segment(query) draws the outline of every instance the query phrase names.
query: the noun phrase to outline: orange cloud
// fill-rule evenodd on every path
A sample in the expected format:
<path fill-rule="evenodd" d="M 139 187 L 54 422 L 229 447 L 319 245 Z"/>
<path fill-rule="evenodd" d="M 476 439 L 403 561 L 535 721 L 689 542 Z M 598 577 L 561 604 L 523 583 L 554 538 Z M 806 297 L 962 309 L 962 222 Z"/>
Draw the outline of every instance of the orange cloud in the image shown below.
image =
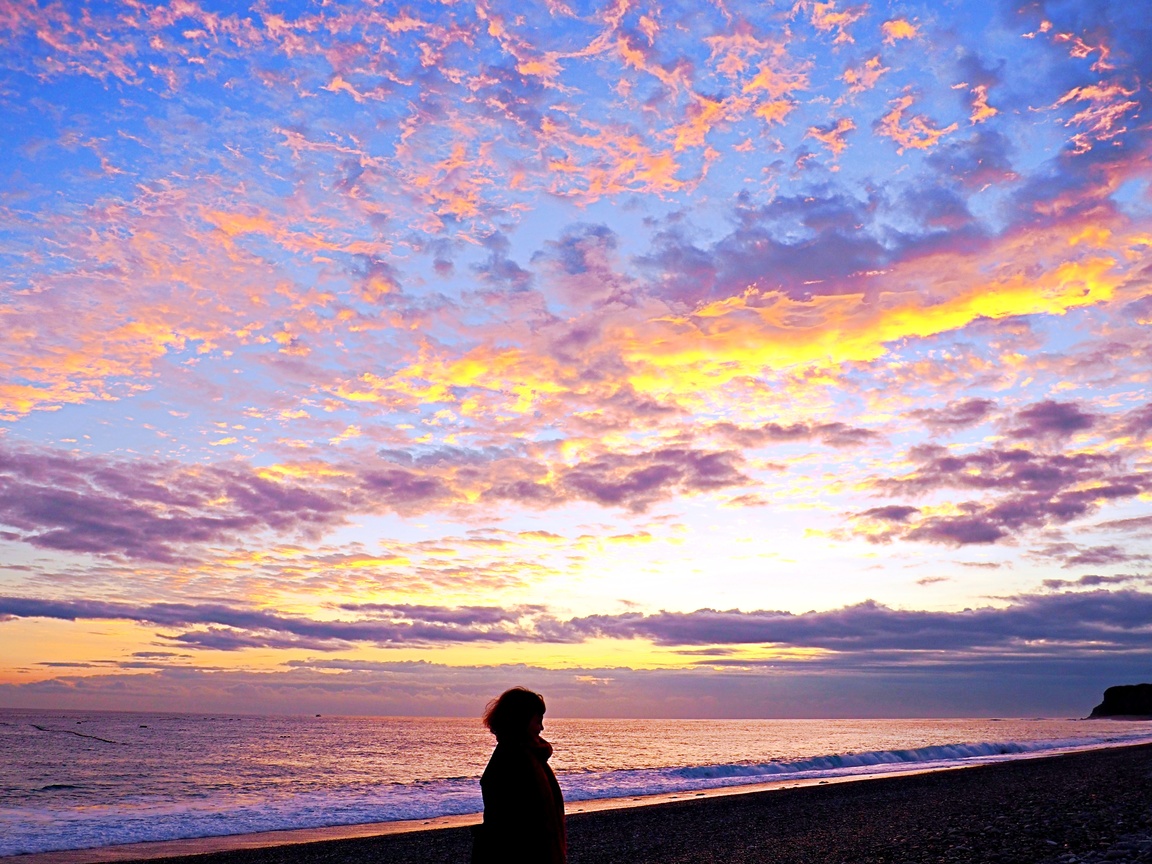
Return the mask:
<path fill-rule="evenodd" d="M 368 99 L 376 100 L 378 101 L 387 98 L 387 92 L 382 88 L 377 88 L 363 93 L 337 73 L 328 84 L 320 88 L 333 93 L 345 93 L 353 98 L 356 102 L 361 103 Z"/>
<path fill-rule="evenodd" d="M 1061 315 L 1073 308 L 1107 302 L 1117 294 L 1127 275 L 1113 250 L 1125 245 L 1119 239 L 1102 248 L 1069 247 L 1067 236 L 1053 232 L 1044 243 L 1035 235 L 1007 241 L 977 257 L 946 252 L 894 267 L 882 279 L 891 289 L 878 293 L 821 295 L 808 300 L 795 300 L 779 292 L 749 289 L 742 295 L 710 303 L 687 315 L 671 315 L 617 327 L 612 333 L 630 367 L 629 382 L 639 392 L 698 404 L 705 393 L 717 398 L 721 388 L 744 379 L 793 367 L 835 369 L 844 364 L 874 361 L 885 354 L 889 343 L 926 337 L 963 328 L 980 318 L 996 319 L 1034 314 Z M 936 299 L 930 305 L 923 302 L 925 290 Z"/>
<path fill-rule="evenodd" d="M 723 100 L 700 96 L 694 94 L 684 122 L 675 126 L 674 133 L 673 151 L 680 152 L 687 148 L 698 148 L 704 146 L 707 133 L 726 116 L 730 109 Z"/>
<path fill-rule="evenodd" d="M 0 328 L 5 334 L 0 353 L 0 414 L 9 417 L 91 401 L 116 399 L 153 387 L 158 363 L 177 354 L 191 355 L 182 362 L 193 364 L 213 355 L 225 356 L 236 345 L 278 345 L 298 356 L 307 350 L 298 335 L 335 325 L 335 295 L 316 289 L 298 290 L 284 272 L 247 248 L 250 240 L 266 239 L 297 255 L 337 250 L 350 254 L 382 254 L 385 249 L 376 243 L 328 236 L 336 221 L 315 219 L 301 211 L 299 222 L 252 207 L 237 213 L 206 206 L 193 197 L 220 200 L 222 190 L 207 182 L 193 190 L 158 183 L 140 190 L 135 198 L 89 209 L 83 224 L 44 224 L 56 244 L 67 248 L 70 266 L 32 276 L 34 289 L 19 305 L 0 306 Z M 59 316 L 55 299 L 65 295 L 85 298 L 69 316 Z"/>
<path fill-rule="evenodd" d="M 1129 98 L 1136 93 L 1135 89 L 1129 90 L 1116 83 L 1102 83 L 1073 88 L 1058 100 L 1053 107 L 1061 107 L 1073 102 L 1088 103 L 1064 123 L 1066 127 L 1076 126 L 1083 127 L 1083 131 L 1077 133 L 1071 138 L 1075 152 L 1082 153 L 1091 149 L 1094 143 L 1108 141 L 1127 131 L 1127 127 L 1121 124 L 1127 115 L 1138 110 L 1141 104 Z"/>
<path fill-rule="evenodd" d="M 930 149 L 936 145 L 942 137 L 955 131 L 959 126 L 955 122 L 942 129 L 932 127 L 930 120 L 922 115 L 914 115 L 905 119 L 905 113 L 914 101 L 913 95 L 906 95 L 892 101 L 893 109 L 881 118 L 878 127 L 878 133 L 891 139 L 898 145 L 898 153 L 902 154 L 907 149 Z"/>
<path fill-rule="evenodd" d="M 429 345 L 423 345 L 416 359 L 391 376 L 384 377 L 363 373 L 356 382 L 340 385 L 333 392 L 341 398 L 356 402 L 372 402 L 398 407 L 403 404 L 454 404 L 463 415 L 480 416 L 502 412 L 525 414 L 535 409 L 540 401 L 569 390 L 568 375 L 552 360 L 531 354 L 523 349 L 498 349 L 487 346 L 478 347 L 459 357 L 444 353 L 435 353 Z M 467 396 L 459 395 L 464 390 L 471 391 Z"/>
<path fill-rule="evenodd" d="M 642 135 L 619 126 L 609 124 L 579 123 L 561 123 L 545 117 L 541 125 L 542 137 L 563 154 L 548 161 L 547 167 L 551 175 L 549 189 L 554 193 L 589 202 L 626 191 L 641 191 L 657 194 L 679 191 L 686 184 L 676 176 L 681 168 L 672 150 L 661 151 L 652 148 Z"/>
<path fill-rule="evenodd" d="M 802 0 L 794 6 L 794 10 L 806 8 L 810 10 L 811 22 L 816 29 L 822 32 L 830 32 L 835 31 L 834 43 L 851 43 L 855 41 L 848 31 L 849 27 L 864 16 L 869 8 L 865 5 L 850 7 L 841 11 L 836 10 L 836 0 L 827 0 L 827 2 L 809 2 L 809 0 Z"/>
<path fill-rule="evenodd" d="M 6 4 L 8 8 L 0 11 L 0 25 L 14 33 L 22 30 L 32 35 L 51 50 L 38 59 L 41 69 L 49 74 L 74 74 L 87 75 L 104 81 L 111 76 L 126 85 L 136 86 L 144 82 L 139 73 L 147 66 L 141 63 L 139 69 L 132 63 L 140 51 L 133 38 L 121 28 L 109 28 L 107 34 L 96 34 L 90 12 L 77 8 L 74 13 L 66 4 L 51 5 L 41 10 L 35 2 Z"/>
<path fill-rule="evenodd" d="M 970 124 L 976 124 L 982 122 L 998 114 L 998 110 L 989 105 L 987 101 L 987 85 L 978 85 L 971 90 L 974 96 L 972 115 L 970 115 Z"/>
<path fill-rule="evenodd" d="M 917 28 L 909 22 L 903 19 L 893 19 L 882 24 L 881 28 L 883 35 L 883 42 L 888 45 L 892 45 L 897 41 L 903 39 L 912 39 L 918 35 Z"/>
<path fill-rule="evenodd" d="M 763 102 L 758 105 L 754 112 L 755 116 L 759 117 L 769 124 L 776 123 L 783 123 L 788 115 L 795 107 L 795 103 L 789 100 L 777 100 Z"/>
<path fill-rule="evenodd" d="M 860 67 L 846 69 L 842 77 L 843 81 L 848 85 L 849 93 L 856 94 L 873 88 L 881 76 L 891 69 L 882 65 L 880 54 L 869 59 Z"/>
<path fill-rule="evenodd" d="M 634 44 L 626 36 L 622 35 L 617 38 L 615 45 L 618 55 L 627 67 L 645 72 L 659 80 L 674 93 L 691 90 L 691 82 L 686 68 L 680 64 L 675 65 L 670 71 L 650 57 L 650 48 Z"/>
<path fill-rule="evenodd" d="M 857 127 L 851 118 L 844 117 L 838 120 L 828 128 L 811 127 L 807 130 L 806 137 L 814 138 L 824 144 L 832 153 L 834 157 L 838 157 L 847 146 L 845 136 Z"/>
<path fill-rule="evenodd" d="M 1103 71 L 1115 68 L 1109 61 L 1111 50 L 1107 44 L 1089 45 L 1080 37 L 1070 33 L 1058 33 L 1053 36 L 1053 42 L 1069 44 L 1069 55 L 1078 59 L 1086 58 L 1097 51 L 1101 54 L 1090 68 L 1094 71 Z"/>
<path fill-rule="evenodd" d="M 710 61 L 718 61 L 715 66 L 716 71 L 728 78 L 735 78 L 744 74 L 749 67 L 751 60 L 757 56 L 766 53 L 778 54 L 783 47 L 770 39 L 761 40 L 755 36 L 750 25 L 745 22 L 736 22 L 732 32 L 705 37 L 704 41 L 710 48 Z"/>
<path fill-rule="evenodd" d="M 779 51 L 770 58 L 762 62 L 756 75 L 743 86 L 742 92 L 748 94 L 765 93 L 770 99 L 778 99 L 799 90 L 805 90 L 810 86 L 807 67 L 797 67 L 788 65 Z"/>
<path fill-rule="evenodd" d="M 515 59 L 517 72 L 521 75 L 540 78 L 550 81 L 559 76 L 562 70 L 558 62 L 560 55 L 556 53 L 539 52 L 528 42 L 511 33 L 505 23 L 503 16 L 492 13 L 487 3 L 483 1 L 476 3 L 475 9 L 479 20 L 487 23 L 488 34 L 497 40 L 503 50 Z"/>
<path fill-rule="evenodd" d="M 226 235 L 226 248 L 233 249 L 232 240 L 245 235 L 258 235 L 271 240 L 290 252 L 296 253 L 341 252 L 356 254 L 383 255 L 391 250 L 390 244 L 367 241 L 349 240 L 328 236 L 331 230 L 337 226 L 329 220 L 309 217 L 301 213 L 292 218 L 274 215 L 266 211 L 245 213 L 207 209 L 201 211 L 202 219 Z M 299 226 L 286 224 L 290 222 Z"/>
<path fill-rule="evenodd" d="M 894 267 L 877 277 L 892 288 L 882 292 L 831 294 L 800 301 L 772 291 L 754 291 L 703 306 L 687 316 L 668 315 L 666 308 L 652 300 L 627 315 L 613 315 L 597 353 L 619 354 L 627 364 L 626 383 L 636 391 L 690 406 L 702 399 L 725 403 L 725 387 L 739 388 L 741 379 L 795 366 L 834 370 L 847 363 L 874 361 L 886 353 L 888 344 L 960 329 L 978 319 L 1037 314 L 1061 314 L 1069 308 L 1108 301 L 1124 276 L 1115 257 L 1106 251 L 1121 242 L 1104 234 L 1079 234 L 1076 243 L 1054 236 L 1038 250 L 1025 238 L 990 250 L 978 259 L 945 253 Z M 425 348 L 419 359 L 389 377 L 363 376 L 357 387 L 339 393 L 346 399 L 375 401 L 395 407 L 407 404 L 452 404 L 452 424 L 460 417 L 508 418 L 514 416 L 567 416 L 566 424 L 593 419 L 592 413 L 572 412 L 573 398 L 588 392 L 572 371 L 541 352 L 544 346 L 526 343 L 514 349 L 485 346 L 460 356 Z M 564 414 L 551 415 L 554 398 L 564 401 Z M 1051 264 L 1037 264 L 1035 256 L 1043 249 Z M 930 305 L 923 302 L 925 292 L 934 298 Z M 986 265 L 1001 258 L 1006 265 Z"/>

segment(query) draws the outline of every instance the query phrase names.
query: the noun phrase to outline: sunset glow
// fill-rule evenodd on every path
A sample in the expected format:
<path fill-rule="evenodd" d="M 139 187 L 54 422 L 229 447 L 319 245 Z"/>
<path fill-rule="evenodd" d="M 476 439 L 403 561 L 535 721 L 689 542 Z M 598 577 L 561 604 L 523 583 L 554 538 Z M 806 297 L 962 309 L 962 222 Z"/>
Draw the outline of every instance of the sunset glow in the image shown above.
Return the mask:
<path fill-rule="evenodd" d="M 189 710 L 216 705 L 275 712 L 467 714 L 510 683 L 546 690 L 560 715 L 896 716 L 1085 713 L 1104 686 L 1148 679 L 1152 665 L 1152 32 L 1144 3 L 685 3 L 268 2 L 0 0 L 3 214 L 0 280 L 0 705 Z"/>

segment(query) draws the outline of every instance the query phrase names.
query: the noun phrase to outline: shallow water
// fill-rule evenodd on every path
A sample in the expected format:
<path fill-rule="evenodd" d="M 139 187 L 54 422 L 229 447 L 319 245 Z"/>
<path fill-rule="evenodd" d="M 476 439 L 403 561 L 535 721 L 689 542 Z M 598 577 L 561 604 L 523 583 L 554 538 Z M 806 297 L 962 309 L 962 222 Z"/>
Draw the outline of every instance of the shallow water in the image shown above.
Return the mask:
<path fill-rule="evenodd" d="M 275 717 L 169 714 L 0 711 L 0 855 L 259 831 L 416 819 L 481 810 L 478 780 L 494 742 L 476 719 L 440 718 Z M 1004 760 L 1030 754 L 1122 743 L 1152 742 L 1152 725 L 1141 722 L 1065 720 L 555 720 L 549 717 L 545 734 L 556 748 L 552 763 L 568 801 L 694 790 L 786 779 L 828 777 Z"/>

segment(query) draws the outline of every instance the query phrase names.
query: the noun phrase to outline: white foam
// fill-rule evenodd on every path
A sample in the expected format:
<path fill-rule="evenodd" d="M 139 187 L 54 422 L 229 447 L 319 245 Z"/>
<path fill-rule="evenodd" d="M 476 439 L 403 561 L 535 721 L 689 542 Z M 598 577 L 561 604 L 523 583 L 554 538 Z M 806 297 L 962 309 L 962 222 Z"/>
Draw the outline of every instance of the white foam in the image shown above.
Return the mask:
<path fill-rule="evenodd" d="M 1093 736 L 1033 741 L 1008 741 L 950 744 L 919 748 L 830 755 L 792 761 L 719 764 L 635 771 L 622 771 L 566 775 L 564 785 L 566 798 L 571 801 L 656 794 L 762 783 L 783 779 L 804 779 L 881 774 L 911 768 L 927 769 L 965 764 L 981 764 L 1036 754 L 1047 754 L 1127 744 L 1152 743 L 1152 734 L 1132 733 L 1127 735 Z"/>

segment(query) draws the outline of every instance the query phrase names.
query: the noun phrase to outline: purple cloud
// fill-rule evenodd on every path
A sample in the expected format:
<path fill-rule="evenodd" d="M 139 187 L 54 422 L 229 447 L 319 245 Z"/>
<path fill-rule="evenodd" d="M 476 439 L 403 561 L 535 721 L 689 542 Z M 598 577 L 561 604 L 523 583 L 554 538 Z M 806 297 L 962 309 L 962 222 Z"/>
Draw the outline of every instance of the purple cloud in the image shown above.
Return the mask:
<path fill-rule="evenodd" d="M 702 609 L 691 612 L 626 613 L 557 620 L 544 607 L 446 607 L 348 603 L 345 611 L 368 612 L 374 616 L 350 621 L 313 620 L 215 604 L 133 604 L 83 600 L 59 601 L 0 596 L 0 614 L 26 618 L 130 620 L 185 630 L 167 638 L 184 646 L 232 650 L 249 647 L 302 647 L 329 652 L 356 643 L 386 645 L 520 641 L 573 643 L 595 638 L 623 639 L 644 638 L 666 646 L 689 646 L 770 644 L 848 652 L 1017 650 L 1027 651 L 1032 640 L 1100 651 L 1147 645 L 1152 635 L 1152 592 L 1102 591 L 1018 596 L 1005 608 L 989 607 L 952 612 L 898 610 L 870 601 L 838 609 L 803 613 Z M 1121 580 L 1101 579 L 1076 582 L 1077 588 Z"/>
<path fill-rule="evenodd" d="M 298 532 L 310 536 L 341 523 L 347 508 L 339 492 L 265 480 L 250 469 L 231 463 L 205 467 L 138 461 L 129 464 L 102 457 L 78 457 L 58 452 L 0 448 L 0 522 L 18 530 L 21 540 L 41 548 L 124 557 L 165 563 L 188 560 L 184 547 L 225 542 L 257 531 Z"/>
<path fill-rule="evenodd" d="M 522 605 L 514 607 L 474 606 L 450 607 L 404 604 L 367 604 L 347 603 L 340 604 L 339 608 L 356 613 L 380 613 L 406 620 L 416 620 L 462 627 L 485 626 L 514 623 L 527 616 L 544 614 L 545 607 L 537 605 Z"/>
<path fill-rule="evenodd" d="M 1137 517 L 1101 522 L 1097 527 L 1101 529 L 1127 531 L 1143 533 L 1144 532 L 1152 532 L 1152 516 Z"/>
<path fill-rule="evenodd" d="M 942 408 L 919 409 L 909 412 L 909 416 L 918 420 L 935 433 L 941 433 L 971 427 L 981 422 L 988 416 L 995 404 L 992 400 L 980 398 L 971 398 L 950 402 Z"/>
<path fill-rule="evenodd" d="M 532 273 L 524 269 L 509 257 L 511 243 L 504 233 L 496 231 L 483 238 L 482 245 L 490 252 L 487 260 L 472 267 L 486 282 L 498 288 L 514 291 L 522 291 L 530 288 L 533 280 Z"/>
<path fill-rule="evenodd" d="M 714 423 L 709 429 L 739 446 L 753 448 L 775 443 L 789 443 L 798 441 L 819 440 L 826 445 L 838 448 L 861 446 L 879 440 L 882 436 L 875 431 L 838 422 L 809 423 L 797 422 L 786 426 L 773 422 L 760 426 L 746 427 L 727 422 Z"/>
<path fill-rule="evenodd" d="M 703 655 L 695 668 L 642 670 L 594 667 L 548 669 L 532 666 L 452 666 L 431 662 L 380 662 L 331 657 L 287 661 L 285 670 L 258 672 L 170 666 L 151 672 L 70 675 L 22 684 L 0 684 L 0 701 L 13 707 L 131 710 L 153 710 L 158 702 L 178 711 L 312 713 L 362 715 L 478 716 L 492 696 L 517 683 L 546 694 L 550 713 L 560 718 L 716 717 L 834 717 L 1061 716 L 1083 716 L 1097 700 L 1104 683 L 1141 679 L 1152 656 L 1146 649 L 1106 655 L 1091 654 L 968 656 L 957 659 L 935 657 L 930 665 L 913 665 L 905 655 L 861 659 L 830 652 L 804 661 L 778 660 L 761 663 L 738 657 Z"/>
<path fill-rule="evenodd" d="M 1001 133 L 990 129 L 982 129 L 967 138 L 949 141 L 928 156 L 927 163 L 939 176 L 944 177 L 966 190 L 977 191 L 991 184 L 999 185 L 1009 183 L 1019 178 L 1009 157 L 1012 152 L 1011 142 Z"/>
<path fill-rule="evenodd" d="M 1152 636 L 1152 594 L 1134 591 L 1096 592 L 1018 597 L 1008 608 L 987 608 L 954 612 L 929 612 L 896 610 L 871 601 L 839 609 L 798 615 L 786 612 L 701 609 L 690 613 L 600 615 L 577 618 L 558 626 L 565 632 L 587 637 L 627 639 L 643 637 L 662 645 L 774 644 L 842 651 L 888 651 L 893 650 L 966 651 L 990 648 L 1026 650 L 1028 641 L 1121 647 L 1145 645 Z"/>
<path fill-rule="evenodd" d="M 572 495 L 602 504 L 625 507 L 635 511 L 642 511 L 656 501 L 681 492 L 705 492 L 748 483 L 748 478 L 737 469 L 738 455 L 731 452 L 705 452 L 684 448 L 666 448 L 661 450 L 629 455 L 605 454 L 577 465 L 563 472 L 557 486 Z"/>
<path fill-rule="evenodd" d="M 863 512 L 860 516 L 889 522 L 906 523 L 909 518 L 920 512 L 920 508 L 898 505 L 891 505 L 883 507 L 872 508 Z"/>
<path fill-rule="evenodd" d="M 632 454 L 605 454 L 574 465 L 552 466 L 493 449 L 440 448 L 420 455 L 385 450 L 378 459 L 345 466 L 332 477 L 263 476 L 256 467 L 236 462 L 199 466 L 137 460 L 129 464 L 104 457 L 76 456 L 58 451 L 0 448 L 0 524 L 14 528 L 5 535 L 40 548 L 168 564 L 198 560 L 200 548 L 231 543 L 264 531 L 313 539 L 346 522 L 352 513 L 392 511 L 412 514 L 467 503 L 470 491 L 478 489 L 483 500 L 513 501 L 535 508 L 554 507 L 576 499 L 640 512 L 655 503 L 682 494 L 705 493 L 750 482 L 739 469 L 741 458 L 735 451 L 709 451 L 672 447 Z"/>
<path fill-rule="evenodd" d="M 369 497 L 397 509 L 418 509 L 452 500 L 455 496 L 453 492 L 440 478 L 402 469 L 392 468 L 366 471 L 361 478 L 362 487 Z"/>
<path fill-rule="evenodd" d="M 1133 554 L 1115 545 L 1109 545 L 1089 547 L 1080 547 L 1071 543 L 1050 544 L 1037 554 L 1062 562 L 1062 567 L 1066 569 L 1088 566 L 1103 566 L 1143 560 L 1148 560 L 1148 555 Z"/>
<path fill-rule="evenodd" d="M 984 492 L 984 500 L 959 502 L 953 506 L 956 512 L 945 515 L 928 514 L 918 521 L 908 521 L 911 511 L 891 511 L 904 516 L 899 521 L 888 516 L 884 507 L 858 513 L 854 518 L 868 521 L 901 522 L 884 530 L 864 532 L 872 542 L 886 542 L 899 538 L 955 545 L 993 543 L 1023 531 L 1048 525 L 1065 523 L 1096 511 L 1103 503 L 1134 497 L 1152 489 L 1152 473 L 1127 470 L 1121 454 L 1103 453 L 1041 454 L 1025 448 L 985 449 L 966 455 L 953 455 L 945 448 L 934 445 L 913 446 L 908 455 L 918 466 L 905 477 L 877 479 L 875 488 L 891 496 L 919 495 L 950 489 Z M 1066 413 L 1043 411 L 1038 414 L 1047 418 L 1072 416 Z"/>
<path fill-rule="evenodd" d="M 988 544 L 993 543 L 1007 536 L 1009 531 L 985 514 L 974 514 L 970 516 L 933 517 L 926 519 L 903 535 L 906 539 L 960 546 L 972 544 Z"/>
<path fill-rule="evenodd" d="M 1127 434 L 1139 438 L 1145 438 L 1152 434 L 1152 402 L 1140 408 L 1129 412 L 1123 418 L 1122 430 Z"/>
<path fill-rule="evenodd" d="M 1061 438 L 1092 429 L 1097 424 L 1098 416 L 1084 411 L 1075 403 L 1059 402 L 1049 400 L 1034 404 L 1018 412 L 1015 419 L 1018 424 L 1008 431 L 1009 436 L 1018 439 L 1032 439 Z"/>
<path fill-rule="evenodd" d="M 663 297 L 687 303 L 740 294 L 750 285 L 770 284 L 795 298 L 805 298 L 821 292 L 839 293 L 854 273 L 878 269 L 891 259 L 892 251 L 874 233 L 879 201 L 869 198 L 860 199 L 838 191 L 829 191 L 825 194 L 781 195 L 762 205 L 753 204 L 746 193 L 738 196 L 732 217 L 738 227 L 712 245 L 701 247 L 686 228 L 674 225 L 654 236 L 651 251 L 635 260 L 651 274 L 655 289 Z"/>
<path fill-rule="evenodd" d="M 372 616 L 351 621 L 322 621 L 216 604 L 161 603 L 140 605 L 99 601 L 57 601 L 0 596 L 0 614 L 24 618 L 39 617 L 63 620 L 96 619 L 127 620 L 186 630 L 164 638 L 187 646 L 228 650 L 251 647 L 300 648 L 329 651 L 336 650 L 358 642 L 386 645 L 446 642 L 502 642 L 531 639 L 531 632 L 517 623 L 523 616 L 539 614 L 536 606 L 510 610 L 469 607 L 451 610 L 438 607 L 383 605 L 351 608 L 372 612 Z"/>
<path fill-rule="evenodd" d="M 1049 579 L 1043 580 L 1042 584 L 1046 589 L 1058 591 L 1076 587 L 1096 587 L 1108 585 L 1116 585 L 1137 582 L 1152 583 L 1152 577 L 1133 574 L 1102 575 L 1098 574 L 1088 574 L 1073 580 L 1057 579 Z"/>

